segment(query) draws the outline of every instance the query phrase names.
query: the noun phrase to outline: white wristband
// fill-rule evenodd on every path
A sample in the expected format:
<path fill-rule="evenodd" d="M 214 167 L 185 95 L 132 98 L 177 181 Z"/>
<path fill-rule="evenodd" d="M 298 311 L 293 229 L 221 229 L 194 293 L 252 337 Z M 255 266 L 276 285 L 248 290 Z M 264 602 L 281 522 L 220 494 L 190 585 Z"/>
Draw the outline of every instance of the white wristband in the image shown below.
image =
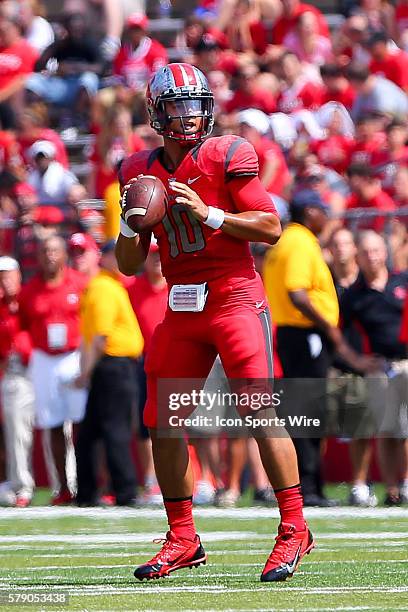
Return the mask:
<path fill-rule="evenodd" d="M 219 229 L 223 225 L 225 218 L 225 214 L 224 210 L 210 206 L 208 206 L 208 217 L 203 223 L 208 226 L 214 229 Z"/>
<path fill-rule="evenodd" d="M 133 231 L 121 217 L 120 220 L 120 232 L 124 237 L 128 238 L 132 238 L 136 237 L 137 233 Z"/>

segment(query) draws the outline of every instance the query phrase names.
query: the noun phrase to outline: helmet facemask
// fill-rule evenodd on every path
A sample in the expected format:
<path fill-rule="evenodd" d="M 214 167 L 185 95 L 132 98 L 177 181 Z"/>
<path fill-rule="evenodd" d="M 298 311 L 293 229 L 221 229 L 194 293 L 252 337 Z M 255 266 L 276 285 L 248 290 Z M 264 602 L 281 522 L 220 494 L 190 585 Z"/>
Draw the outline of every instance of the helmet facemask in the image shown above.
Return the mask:
<path fill-rule="evenodd" d="M 152 127 L 160 134 L 166 137 L 186 144 L 198 142 L 211 133 L 215 119 L 213 115 L 214 103 L 212 92 L 204 92 L 200 95 L 195 92 L 191 95 L 166 95 L 160 96 L 155 105 L 149 104 L 149 109 Z M 189 120 L 198 118 L 201 118 L 201 125 L 198 130 L 191 132 L 188 127 Z M 170 127 L 174 120 L 179 120 L 180 125 L 180 129 L 176 131 Z"/>

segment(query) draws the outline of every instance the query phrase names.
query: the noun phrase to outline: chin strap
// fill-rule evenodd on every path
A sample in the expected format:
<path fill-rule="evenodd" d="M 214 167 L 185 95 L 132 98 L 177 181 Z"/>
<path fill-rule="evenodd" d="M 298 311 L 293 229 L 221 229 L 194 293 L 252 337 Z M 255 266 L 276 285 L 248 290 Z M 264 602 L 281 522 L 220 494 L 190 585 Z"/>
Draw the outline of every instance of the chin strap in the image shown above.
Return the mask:
<path fill-rule="evenodd" d="M 182 127 L 183 131 L 182 133 L 173 131 L 168 131 L 166 126 L 161 132 L 162 135 L 177 141 L 181 144 L 185 143 L 189 144 L 198 142 L 204 138 L 206 134 L 206 130 L 204 129 L 205 121 L 206 117 L 200 115 L 201 121 L 201 128 L 195 133 L 191 134 L 187 134 L 185 129 L 184 122 L 184 116 L 176 117 L 166 116 L 166 124 L 168 125 L 175 119 L 179 119 Z"/>
<path fill-rule="evenodd" d="M 203 132 L 201 129 L 200 131 L 190 135 L 182 134 L 172 131 L 166 133 L 164 130 L 163 135 L 173 140 L 177 141 L 181 144 L 186 143 L 184 144 L 189 144 L 197 142 L 201 140 L 204 136 Z"/>

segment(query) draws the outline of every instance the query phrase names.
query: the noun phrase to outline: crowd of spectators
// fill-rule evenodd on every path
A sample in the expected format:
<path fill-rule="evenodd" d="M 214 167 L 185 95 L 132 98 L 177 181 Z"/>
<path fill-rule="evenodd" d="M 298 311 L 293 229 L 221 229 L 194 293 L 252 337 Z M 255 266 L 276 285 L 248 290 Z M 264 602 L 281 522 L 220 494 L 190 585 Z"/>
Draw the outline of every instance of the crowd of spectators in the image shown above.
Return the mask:
<path fill-rule="evenodd" d="M 142 149 L 159 147 L 162 139 L 150 128 L 144 101 L 147 81 L 158 68 L 173 60 L 191 62 L 205 72 L 215 96 L 215 135 L 235 133 L 249 140 L 258 155 L 261 180 L 287 225 L 298 201 L 308 213 L 294 220 L 318 236 L 323 257 L 335 280 L 345 338 L 358 353 L 377 353 L 382 384 L 374 395 L 386 399 L 384 376 L 399 380 L 399 372 L 405 372 L 405 407 L 408 394 L 406 352 L 408 317 L 402 314 L 408 291 L 408 5 L 405 0 L 359 0 L 344 2 L 342 12 L 331 22 L 316 6 L 295 0 L 199 0 L 195 8 L 184 9 L 184 25 L 177 33 L 172 29 L 171 2 L 149 3 L 147 17 L 143 0 L 64 1 L 62 12 L 54 15 L 52 3 L 39 0 L 1 0 L 0 5 L 0 357 L 3 447 L 7 468 L 0 462 L 0 499 L 5 503 L 24 506 L 31 502 L 34 486 L 30 461 L 34 425 L 47 432 L 43 439 L 54 503 L 72 502 L 76 479 L 73 444 L 78 437 L 78 476 L 81 504 L 96 504 L 99 479 L 105 501 L 153 503 L 158 497 L 148 436 L 139 417 L 144 395 L 143 356 L 150 346 L 151 333 L 166 307 L 166 288 L 154 245 L 142 275 L 126 285 L 130 301 L 125 306 L 112 256 L 111 241 L 119 232 L 119 186 L 116 174 L 124 157 Z M 245 464 L 249 464 L 256 500 L 269 504 L 273 496 L 252 445 L 244 440 L 204 441 L 191 436 L 200 473 L 195 501 L 234 505 L 239 498 Z M 408 446 L 406 432 L 391 430 L 399 439 L 398 460 L 393 460 L 395 449 L 388 439 L 377 445 L 388 504 L 408 502 Z M 97 323 L 101 314 L 84 290 L 90 281 L 90 293 L 105 284 L 113 294 L 110 312 L 102 316 L 115 327 L 114 299 L 128 312 L 127 329 L 144 340 L 129 348 L 123 336 L 113 348 L 97 343 L 109 333 Z M 349 433 L 353 478 L 350 501 L 360 506 L 376 503 L 369 485 L 372 444 Z M 328 360 L 321 375 L 348 381 L 343 399 L 358 390 L 362 410 L 369 404 L 370 387 L 362 376 L 372 374 L 374 362 L 346 365 L 338 356 L 332 369 Z M 103 383 L 106 373 L 129 380 L 128 397 L 118 401 L 112 389 L 112 405 L 120 401 L 124 413 L 113 415 L 122 435 L 115 439 L 109 426 L 95 430 L 104 398 L 109 405 Z M 135 479 L 118 447 L 128 447 L 136 420 L 138 484 L 145 487 L 137 498 Z M 320 477 L 321 442 L 315 439 L 312 455 L 315 503 L 326 505 Z M 106 356 L 96 379 L 87 380 L 83 364 L 86 345 L 94 357 Z M 261 244 L 253 248 L 257 268 L 267 276 L 272 255 Z M 284 376 L 308 375 L 289 372 L 290 355 L 284 355 L 279 328 L 277 352 L 282 359 Z M 330 218 L 316 230 L 312 212 L 317 205 L 326 207 Z M 168 27 L 158 41 L 152 17 L 163 17 L 165 11 Z M 97 475 L 94 469 L 95 453 L 107 457 Z M 84 425 L 83 421 L 87 389 L 92 392 Z M 95 446 L 100 437 L 105 444 L 105 455 Z M 382 341 L 387 334 L 391 339 L 387 348 Z M 278 358 L 275 372 L 283 374 Z M 302 470 L 302 450 L 298 450 Z"/>

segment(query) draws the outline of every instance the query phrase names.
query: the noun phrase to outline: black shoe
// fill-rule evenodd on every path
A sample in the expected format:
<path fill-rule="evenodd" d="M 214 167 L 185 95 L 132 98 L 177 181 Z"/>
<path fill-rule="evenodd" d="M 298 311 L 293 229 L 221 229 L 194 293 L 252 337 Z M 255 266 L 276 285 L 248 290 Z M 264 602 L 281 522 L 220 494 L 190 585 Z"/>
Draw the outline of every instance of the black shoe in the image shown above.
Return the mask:
<path fill-rule="evenodd" d="M 384 500 L 384 506 L 390 507 L 397 506 L 401 505 L 401 499 L 399 495 L 397 494 L 387 494 L 387 495 Z"/>
<path fill-rule="evenodd" d="M 136 507 L 140 508 L 140 503 L 137 498 L 133 498 L 126 500 L 122 500 L 116 499 L 116 504 L 117 506 L 126 507 L 136 508 Z"/>
<path fill-rule="evenodd" d="M 256 489 L 254 493 L 253 502 L 260 503 L 268 505 L 275 504 L 276 506 L 277 501 L 274 493 L 272 488 L 266 488 L 262 489 Z"/>
<path fill-rule="evenodd" d="M 80 497 L 76 496 L 75 501 L 74 503 L 79 507 L 84 507 L 82 508 L 91 507 L 96 507 L 99 505 L 97 497 L 89 497 L 91 498 Z"/>
<path fill-rule="evenodd" d="M 304 506 L 313 507 L 335 507 L 340 505 L 338 500 L 329 499 L 323 496 L 316 494 L 305 494 L 304 497 Z"/>

